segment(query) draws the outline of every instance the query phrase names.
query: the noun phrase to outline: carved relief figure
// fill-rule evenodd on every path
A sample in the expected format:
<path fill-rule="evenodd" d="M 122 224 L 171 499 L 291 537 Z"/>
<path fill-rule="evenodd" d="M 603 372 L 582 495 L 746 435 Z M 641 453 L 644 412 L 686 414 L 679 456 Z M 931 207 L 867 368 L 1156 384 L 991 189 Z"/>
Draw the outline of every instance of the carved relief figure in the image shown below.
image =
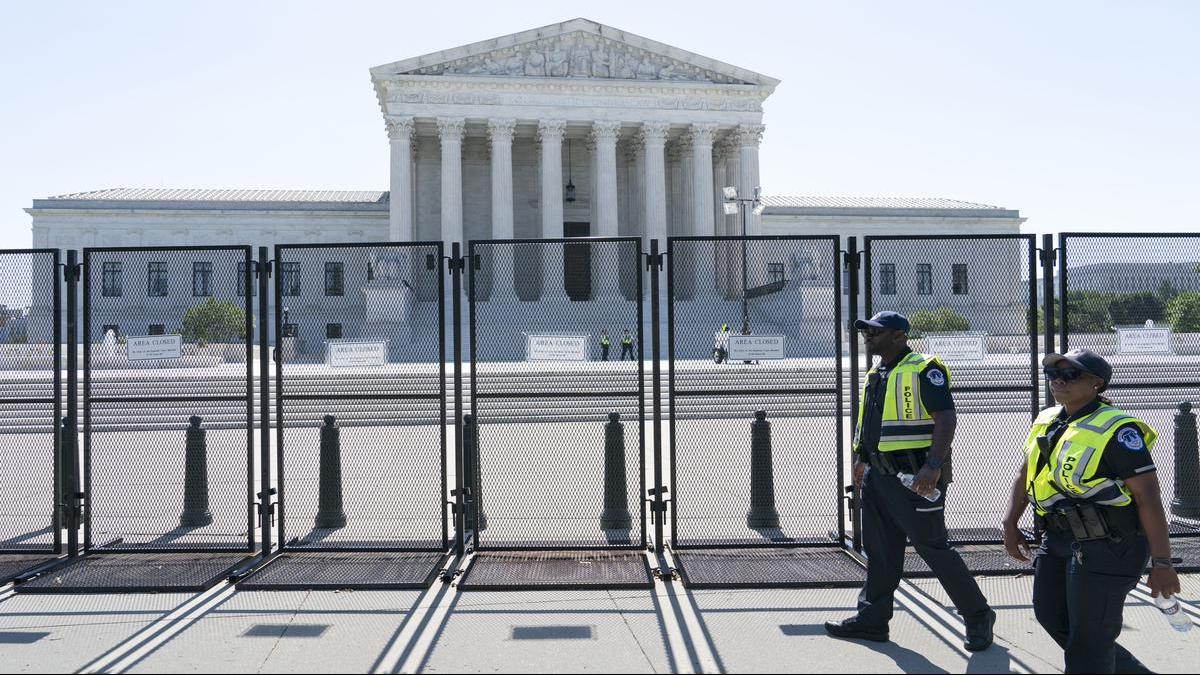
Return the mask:
<path fill-rule="evenodd" d="M 593 77 L 602 78 L 608 78 L 612 76 L 611 69 L 610 55 L 601 43 L 592 54 L 592 67 L 591 72 Z"/>
<path fill-rule="evenodd" d="M 524 66 L 524 74 L 527 76 L 544 77 L 546 74 L 546 57 L 541 51 L 532 51 L 527 54 Z"/>
<path fill-rule="evenodd" d="M 637 79 L 658 79 L 658 69 L 653 63 L 649 57 L 647 57 L 638 62 L 636 74 Z"/>
<path fill-rule="evenodd" d="M 631 57 L 623 52 L 617 52 L 614 56 L 613 67 L 612 71 L 614 77 L 625 79 L 636 79 L 636 74 Z"/>
<path fill-rule="evenodd" d="M 573 77 L 588 77 L 591 73 L 591 52 L 588 47 L 583 38 L 577 38 L 570 54 L 570 75 Z"/>
<path fill-rule="evenodd" d="M 556 41 L 546 55 L 548 75 L 552 77 L 566 77 L 568 74 L 568 54 L 562 47 L 562 43 Z"/>
<path fill-rule="evenodd" d="M 504 61 L 504 68 L 507 75 L 520 75 L 524 72 L 525 64 L 525 58 L 519 53 L 515 53 Z"/>

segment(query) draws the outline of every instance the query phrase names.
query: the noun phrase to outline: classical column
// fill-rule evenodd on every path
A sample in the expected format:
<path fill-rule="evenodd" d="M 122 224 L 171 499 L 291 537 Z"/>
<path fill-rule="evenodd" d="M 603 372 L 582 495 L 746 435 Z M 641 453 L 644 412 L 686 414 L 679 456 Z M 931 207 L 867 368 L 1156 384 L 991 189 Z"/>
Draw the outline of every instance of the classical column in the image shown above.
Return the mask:
<path fill-rule="evenodd" d="M 728 246 L 727 251 L 727 265 L 725 269 L 726 283 L 728 290 L 727 298 L 740 298 L 741 270 L 740 246 Z M 742 194 L 741 169 L 740 152 L 735 132 L 728 139 L 728 157 L 726 165 L 726 175 L 725 186 L 732 186 L 738 188 L 739 198 Z M 741 211 L 725 216 L 728 235 L 734 237 L 741 237 L 743 233 Z"/>
<path fill-rule="evenodd" d="M 729 236 L 729 231 L 723 207 L 723 189 L 726 184 L 726 170 L 728 154 L 728 147 L 724 141 L 714 143 L 713 148 L 712 189 L 713 198 L 714 230 L 717 237 Z M 717 241 L 714 252 L 715 260 L 714 268 L 718 294 L 723 297 L 728 297 L 728 288 L 726 270 L 728 266 L 727 243 Z"/>
<path fill-rule="evenodd" d="M 641 236 L 643 253 L 647 250 L 647 239 L 645 227 L 645 160 L 644 147 L 639 136 L 635 136 L 626 143 L 626 159 L 628 164 L 627 179 L 627 197 L 629 218 L 627 234 Z M 637 279 L 642 274 L 640 261 L 635 261 L 623 271 L 621 284 L 626 299 L 636 300 L 638 296 L 637 289 Z"/>
<path fill-rule="evenodd" d="M 740 179 L 738 186 L 739 196 L 743 198 L 752 198 L 756 187 L 760 187 L 759 160 L 759 147 L 765 127 L 759 124 L 739 125 L 736 131 L 739 149 Z M 747 233 L 752 236 L 762 234 L 761 217 L 751 213 L 746 213 Z"/>
<path fill-rule="evenodd" d="M 515 119 L 488 119 L 488 134 L 490 142 L 491 166 L 492 238 L 500 240 L 512 240 L 514 236 L 512 141 L 515 127 Z M 499 244 L 492 247 L 492 266 L 491 299 L 502 300 L 516 300 L 512 245 Z"/>
<path fill-rule="evenodd" d="M 437 122 L 441 152 L 441 212 L 442 240 L 448 244 L 463 241 L 462 163 L 462 142 L 465 122 L 464 118 L 455 118 L 439 117 Z"/>
<path fill-rule="evenodd" d="M 413 216 L 413 146 L 414 118 L 402 116 L 387 116 L 386 124 L 390 145 L 389 237 L 391 242 L 410 242 L 416 240 Z"/>
<path fill-rule="evenodd" d="M 692 124 L 690 134 L 692 155 L 691 168 L 691 218 L 692 235 L 707 237 L 715 236 L 713 176 L 713 137 L 717 127 L 716 123 Z M 705 257 L 694 260 L 697 265 L 695 295 L 714 296 L 716 288 L 714 269 L 709 266 L 713 259 L 706 254 L 713 249 L 710 244 L 703 244 L 694 248 L 697 253 L 706 252 Z"/>
<path fill-rule="evenodd" d="M 642 125 L 641 134 L 641 142 L 644 147 L 645 189 L 643 193 L 645 207 L 643 223 L 647 239 L 658 239 L 664 242 L 667 233 L 665 144 L 670 124 L 664 122 L 647 122 Z"/>
<path fill-rule="evenodd" d="M 685 131 L 676 143 L 676 153 L 679 159 L 672 183 L 674 199 L 672 208 L 675 212 L 674 235 L 684 237 L 694 235 L 694 157 L 690 131 Z M 694 298 L 696 269 L 695 242 L 683 243 L 674 249 L 676 257 L 673 273 L 674 297 L 679 300 L 688 300 Z"/>
<path fill-rule="evenodd" d="M 542 237 L 548 239 L 559 239 L 563 237 L 563 215 L 562 144 L 566 123 L 562 120 L 539 120 L 538 137 L 540 144 Z M 543 273 L 542 298 L 565 299 L 563 246 L 549 244 L 542 247 Z"/>
<path fill-rule="evenodd" d="M 593 124 L 591 139 L 594 145 L 595 192 L 592 198 L 595 228 L 592 233 L 601 237 L 618 237 L 618 206 L 616 149 L 621 123 L 613 121 L 598 121 Z M 616 249 L 612 243 L 594 247 L 591 266 L 593 297 L 612 297 L 618 294 L 618 276 L 617 261 L 612 254 Z"/>

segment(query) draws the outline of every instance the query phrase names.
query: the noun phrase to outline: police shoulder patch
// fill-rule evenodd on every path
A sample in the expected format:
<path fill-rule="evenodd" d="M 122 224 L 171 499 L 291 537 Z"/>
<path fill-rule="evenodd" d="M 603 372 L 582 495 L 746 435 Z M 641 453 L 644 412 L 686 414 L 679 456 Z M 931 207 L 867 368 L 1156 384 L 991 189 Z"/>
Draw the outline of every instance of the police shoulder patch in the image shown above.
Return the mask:
<path fill-rule="evenodd" d="M 943 372 L 935 366 L 934 368 L 930 368 L 926 376 L 930 383 L 935 386 L 940 387 L 945 386 L 946 382 L 946 378 Z"/>
<path fill-rule="evenodd" d="M 1122 446 L 1131 451 L 1139 451 L 1144 450 L 1146 446 L 1142 435 L 1137 428 L 1128 427 L 1118 431 L 1117 440 Z"/>

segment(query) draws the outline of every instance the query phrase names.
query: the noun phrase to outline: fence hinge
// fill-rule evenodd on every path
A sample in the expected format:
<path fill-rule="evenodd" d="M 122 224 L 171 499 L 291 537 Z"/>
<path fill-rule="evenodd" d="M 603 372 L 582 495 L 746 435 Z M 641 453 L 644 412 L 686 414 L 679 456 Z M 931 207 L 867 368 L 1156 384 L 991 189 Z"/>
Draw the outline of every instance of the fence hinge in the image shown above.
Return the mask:
<path fill-rule="evenodd" d="M 843 250 L 842 252 L 844 265 L 847 269 L 858 270 L 861 268 L 862 251 L 856 251 L 851 254 L 851 252 Z"/>
<path fill-rule="evenodd" d="M 667 486 L 659 486 L 647 489 L 648 496 L 652 497 L 659 494 L 667 494 L 668 490 Z"/>
<path fill-rule="evenodd" d="M 1039 261 L 1042 265 L 1046 265 L 1048 263 L 1052 266 L 1057 266 L 1058 262 L 1058 254 L 1061 250 L 1058 248 L 1045 249 L 1043 248 L 1037 248 Z"/>
<path fill-rule="evenodd" d="M 465 270 L 466 264 L 466 258 L 461 256 L 457 258 L 446 256 L 448 271 L 452 272 Z"/>
<path fill-rule="evenodd" d="M 646 266 L 647 271 L 661 271 L 663 268 L 665 254 L 661 253 L 654 255 L 647 253 L 646 256 L 647 261 Z"/>
<path fill-rule="evenodd" d="M 77 263 L 74 266 L 63 264 L 63 277 L 65 282 L 78 281 L 81 279 L 81 271 L 82 265 Z"/>
<path fill-rule="evenodd" d="M 255 274 L 256 278 L 262 278 L 265 274 L 266 278 L 271 278 L 272 265 L 271 261 L 255 261 Z"/>

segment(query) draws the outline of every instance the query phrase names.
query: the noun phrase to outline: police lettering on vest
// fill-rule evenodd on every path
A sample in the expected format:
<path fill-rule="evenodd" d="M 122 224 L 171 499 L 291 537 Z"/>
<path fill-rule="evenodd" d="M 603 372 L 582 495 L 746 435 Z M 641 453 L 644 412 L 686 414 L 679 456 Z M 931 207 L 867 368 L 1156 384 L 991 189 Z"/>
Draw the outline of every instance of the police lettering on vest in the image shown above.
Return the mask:
<path fill-rule="evenodd" d="M 878 452 L 890 452 L 929 449 L 932 445 L 934 425 L 933 417 L 922 401 L 921 382 L 922 372 L 932 365 L 927 377 L 930 383 L 938 387 L 950 385 L 948 371 L 938 357 L 913 352 L 904 357 L 893 369 L 886 384 L 885 397 L 878 444 Z M 878 365 L 871 368 L 863 385 L 857 423 L 858 431 L 855 437 L 855 452 L 859 451 L 870 376 L 878 373 Z"/>

